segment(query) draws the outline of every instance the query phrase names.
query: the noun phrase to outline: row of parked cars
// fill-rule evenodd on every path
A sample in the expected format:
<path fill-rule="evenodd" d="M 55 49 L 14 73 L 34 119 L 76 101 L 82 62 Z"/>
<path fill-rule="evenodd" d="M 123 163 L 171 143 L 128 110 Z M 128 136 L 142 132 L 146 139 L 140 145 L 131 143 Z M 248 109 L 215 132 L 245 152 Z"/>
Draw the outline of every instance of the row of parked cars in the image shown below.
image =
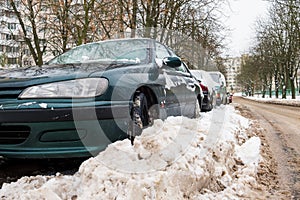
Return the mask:
<path fill-rule="evenodd" d="M 191 72 L 195 78 L 199 83 L 203 92 L 203 98 L 202 111 L 209 111 L 213 109 L 214 107 L 219 106 L 222 104 L 225 104 L 229 102 L 228 99 L 228 94 L 226 90 L 226 83 L 224 75 L 221 72 L 217 71 L 209 71 L 209 72 L 202 70 L 191 70 Z"/>
<path fill-rule="evenodd" d="M 181 115 L 189 117 L 198 117 L 200 109 L 210 111 L 214 106 L 225 102 L 224 92 L 225 84 L 224 77 L 218 72 L 209 72 L 212 79 L 208 79 L 207 73 L 200 71 L 190 71 L 185 63 L 168 47 L 152 39 L 139 38 L 141 39 L 124 39 L 110 40 L 86 44 L 74 48 L 54 58 L 42 66 L 0 71 L 0 156 L 16 158 L 46 158 L 69 157 L 81 157 L 93 155 L 106 148 L 109 144 L 118 140 L 129 138 L 133 144 L 134 137 L 140 134 L 143 129 L 151 125 L 155 119 Z"/>

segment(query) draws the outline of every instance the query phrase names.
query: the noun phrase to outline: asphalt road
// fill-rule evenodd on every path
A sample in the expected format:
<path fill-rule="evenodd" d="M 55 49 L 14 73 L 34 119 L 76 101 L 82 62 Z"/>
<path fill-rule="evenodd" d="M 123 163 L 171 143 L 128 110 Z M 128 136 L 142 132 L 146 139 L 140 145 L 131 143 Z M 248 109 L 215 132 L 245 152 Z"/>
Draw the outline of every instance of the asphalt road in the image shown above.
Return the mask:
<path fill-rule="evenodd" d="M 265 129 L 265 136 L 267 139 L 271 149 L 273 156 L 277 163 L 277 172 L 280 179 L 279 183 L 281 188 L 288 190 L 292 193 L 294 199 L 300 199 L 300 107 L 296 107 L 262 103 L 255 102 L 250 100 L 239 97 L 235 97 L 234 102 L 239 104 L 250 110 L 252 112 L 254 120 L 258 120 L 261 126 L 261 127 Z"/>

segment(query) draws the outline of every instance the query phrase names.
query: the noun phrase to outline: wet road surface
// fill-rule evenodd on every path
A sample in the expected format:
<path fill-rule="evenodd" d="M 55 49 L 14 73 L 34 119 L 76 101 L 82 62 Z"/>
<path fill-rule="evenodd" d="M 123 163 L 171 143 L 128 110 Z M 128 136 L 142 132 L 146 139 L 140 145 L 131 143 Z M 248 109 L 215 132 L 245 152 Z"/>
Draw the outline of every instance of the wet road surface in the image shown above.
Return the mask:
<path fill-rule="evenodd" d="M 300 107 L 296 107 L 262 103 L 257 102 L 246 99 L 239 97 L 235 97 L 234 102 L 235 102 L 245 107 L 251 111 L 255 119 L 259 121 L 260 125 L 266 130 L 265 135 L 271 148 L 272 153 L 277 163 L 277 172 L 279 176 L 280 180 L 280 186 L 283 189 L 288 189 L 292 194 L 294 199 L 300 199 L 300 129 Z"/>

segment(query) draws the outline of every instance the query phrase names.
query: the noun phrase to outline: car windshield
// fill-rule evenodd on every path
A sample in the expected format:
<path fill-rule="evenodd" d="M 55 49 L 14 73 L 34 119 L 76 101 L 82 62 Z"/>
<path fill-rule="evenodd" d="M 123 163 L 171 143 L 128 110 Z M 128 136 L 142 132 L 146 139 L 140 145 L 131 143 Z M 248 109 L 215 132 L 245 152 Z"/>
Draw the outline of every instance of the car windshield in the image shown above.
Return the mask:
<path fill-rule="evenodd" d="M 219 79 L 219 75 L 217 74 L 211 73 L 210 76 L 212 77 L 213 81 L 217 82 L 215 83 L 220 83 Z"/>
<path fill-rule="evenodd" d="M 104 41 L 95 43 L 91 43 L 79 46 L 72 49 L 56 57 L 48 62 L 47 64 L 62 64 L 83 63 L 100 62 L 104 62 L 139 63 L 145 63 L 149 62 L 150 49 L 149 41 L 145 40 L 113 40 L 111 41 Z"/>

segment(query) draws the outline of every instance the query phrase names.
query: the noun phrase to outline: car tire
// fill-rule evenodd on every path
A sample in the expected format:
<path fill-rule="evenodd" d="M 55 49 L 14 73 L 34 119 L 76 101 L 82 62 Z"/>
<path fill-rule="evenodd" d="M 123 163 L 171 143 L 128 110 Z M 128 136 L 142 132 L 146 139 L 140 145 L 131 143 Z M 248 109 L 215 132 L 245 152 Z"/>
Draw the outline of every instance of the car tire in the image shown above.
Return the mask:
<path fill-rule="evenodd" d="M 213 105 L 213 99 L 214 98 L 210 97 L 209 106 L 207 110 L 205 111 L 211 111 L 212 110 L 214 106 Z"/>
<path fill-rule="evenodd" d="M 147 127 L 150 123 L 150 119 L 149 110 L 147 102 L 147 99 L 144 93 L 136 93 L 134 96 L 133 101 L 132 112 L 132 126 L 130 127 L 131 131 L 129 131 L 129 139 L 130 139 L 132 144 L 133 144 L 134 138 L 137 136 L 141 135 L 143 128 Z"/>

